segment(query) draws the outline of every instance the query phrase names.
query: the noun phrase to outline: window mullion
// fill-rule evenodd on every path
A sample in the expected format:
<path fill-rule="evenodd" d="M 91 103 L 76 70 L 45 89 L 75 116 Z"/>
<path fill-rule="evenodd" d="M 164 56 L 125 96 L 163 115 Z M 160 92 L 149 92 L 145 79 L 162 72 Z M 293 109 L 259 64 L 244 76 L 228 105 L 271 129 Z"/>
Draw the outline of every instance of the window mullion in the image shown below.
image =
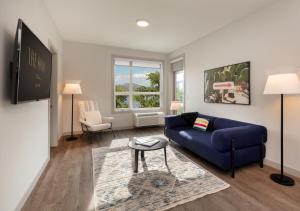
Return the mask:
<path fill-rule="evenodd" d="M 132 109 L 133 109 L 133 94 L 132 96 L 133 88 L 133 84 L 132 86 L 133 79 L 132 70 L 132 66 L 133 62 L 131 60 L 130 62 L 130 67 L 129 69 L 130 77 L 129 81 L 130 79 L 129 84 L 129 108 Z"/>

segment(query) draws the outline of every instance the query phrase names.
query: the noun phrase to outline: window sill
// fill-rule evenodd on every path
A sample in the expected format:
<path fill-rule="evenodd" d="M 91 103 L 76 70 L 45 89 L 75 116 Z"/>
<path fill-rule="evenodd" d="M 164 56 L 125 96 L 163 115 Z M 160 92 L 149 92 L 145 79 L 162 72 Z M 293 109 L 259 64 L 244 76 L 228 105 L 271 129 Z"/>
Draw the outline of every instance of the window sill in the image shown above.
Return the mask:
<path fill-rule="evenodd" d="M 150 111 L 148 112 L 152 111 L 150 112 L 156 111 L 160 111 L 163 109 L 161 108 L 141 108 L 137 109 L 113 109 L 113 113 L 117 114 L 120 113 L 133 113 L 142 112 L 146 112 Z"/>

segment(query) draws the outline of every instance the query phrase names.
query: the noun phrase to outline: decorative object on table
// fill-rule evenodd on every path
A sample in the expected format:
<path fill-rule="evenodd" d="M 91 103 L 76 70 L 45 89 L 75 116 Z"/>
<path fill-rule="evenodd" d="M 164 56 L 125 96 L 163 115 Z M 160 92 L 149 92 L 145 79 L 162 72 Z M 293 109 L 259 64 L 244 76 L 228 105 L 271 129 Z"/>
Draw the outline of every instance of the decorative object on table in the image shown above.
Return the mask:
<path fill-rule="evenodd" d="M 245 62 L 226 66 L 212 69 L 204 71 L 204 102 L 211 103 L 237 104 L 250 105 L 250 62 Z"/>
<path fill-rule="evenodd" d="M 79 81 L 76 81 L 72 82 L 67 82 L 65 85 L 63 92 L 63 94 L 71 94 L 72 98 L 71 113 L 71 135 L 65 139 L 68 141 L 72 141 L 77 139 L 77 138 L 73 133 L 73 113 L 74 99 L 74 95 L 82 94 L 81 86 Z"/>
<path fill-rule="evenodd" d="M 164 162 L 164 156 L 162 151 L 150 151 L 146 152 L 144 160 L 139 160 L 139 164 L 142 168 L 139 169 L 139 173 L 132 172 L 132 151 L 127 146 L 129 138 L 125 139 L 113 139 L 110 147 L 92 148 L 93 161 L 94 201 L 96 211 L 105 210 L 165 210 L 203 197 L 207 195 L 219 192 L 229 187 L 228 184 L 188 158 L 173 148 L 167 146 L 168 160 L 168 167 Z"/>
<path fill-rule="evenodd" d="M 293 179 L 285 175 L 284 174 L 284 165 L 283 158 L 284 160 L 283 151 L 284 153 L 283 146 L 283 136 L 284 128 L 283 123 L 284 117 L 283 119 L 284 105 L 284 94 L 299 94 L 300 92 L 300 84 L 299 79 L 296 73 L 289 73 L 285 74 L 277 74 L 271 75 L 268 77 L 264 91 L 264 94 L 277 94 L 281 96 L 281 150 L 281 170 L 280 174 L 271 174 L 271 179 L 277 183 L 287 186 L 293 186 L 295 183 Z"/>
<path fill-rule="evenodd" d="M 150 138 L 138 137 L 140 138 L 134 137 L 135 141 L 135 144 L 144 146 L 149 147 L 151 147 L 159 142 L 159 140 L 154 138 Z"/>
<path fill-rule="evenodd" d="M 183 105 L 181 101 L 171 101 L 171 103 L 170 110 L 174 112 L 175 114 L 176 115 L 177 115 L 179 110 L 183 107 Z"/>
<path fill-rule="evenodd" d="M 195 122 L 193 126 L 193 128 L 203 131 L 206 131 L 208 127 L 209 123 L 209 120 L 208 120 L 204 118 L 198 118 L 200 117 L 196 118 Z"/>
<path fill-rule="evenodd" d="M 90 100 L 88 101 L 80 101 L 78 102 L 79 106 L 79 120 L 81 124 L 83 134 L 87 134 L 90 138 L 91 137 L 90 135 L 101 132 L 101 131 L 110 130 L 112 133 L 115 138 L 115 136 L 114 132 L 112 128 L 112 123 L 114 119 L 114 117 L 102 117 L 100 110 L 99 112 L 98 104 L 94 101 Z"/>
<path fill-rule="evenodd" d="M 170 116 L 165 117 L 165 136 L 178 144 L 191 151 L 225 171 L 231 170 L 231 176 L 234 177 L 236 168 L 257 162 L 263 168 L 263 160 L 265 156 L 265 143 L 267 140 L 267 129 L 263 126 L 222 118 L 205 115 L 198 113 L 198 117 L 209 120 L 209 123 L 207 131 L 196 130 L 190 123 L 183 118 L 184 115 Z"/>
<path fill-rule="evenodd" d="M 139 139 L 134 138 L 131 140 L 130 140 L 128 144 L 129 148 L 133 149 L 135 154 L 135 165 L 134 172 L 137 173 L 138 171 L 138 160 L 139 152 L 141 152 L 141 158 L 144 159 L 144 152 L 147 151 L 152 151 L 162 149 L 164 149 L 165 163 L 167 166 L 167 160 L 166 147 L 168 146 L 168 142 L 165 138 L 159 137 L 145 137 L 142 139 L 151 139 L 159 141 L 155 144 L 151 146 L 144 146 L 140 144 L 138 144 L 135 142 Z"/>

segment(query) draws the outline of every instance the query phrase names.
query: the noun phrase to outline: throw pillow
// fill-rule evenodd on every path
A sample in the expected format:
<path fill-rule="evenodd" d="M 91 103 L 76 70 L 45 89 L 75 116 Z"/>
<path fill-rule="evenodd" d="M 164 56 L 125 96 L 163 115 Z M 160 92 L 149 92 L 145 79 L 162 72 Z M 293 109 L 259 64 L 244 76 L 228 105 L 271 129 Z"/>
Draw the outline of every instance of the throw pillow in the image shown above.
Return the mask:
<path fill-rule="evenodd" d="M 193 126 L 193 125 L 195 121 L 198 116 L 198 112 L 185 112 L 187 113 L 183 113 L 181 114 L 181 118 L 185 120 L 189 125 L 189 126 Z"/>
<path fill-rule="evenodd" d="M 199 116 L 195 121 L 193 128 L 198 129 L 202 131 L 206 131 L 208 127 L 209 123 L 209 120 L 203 118 L 199 118 Z"/>
<path fill-rule="evenodd" d="M 94 125 L 98 124 L 102 124 L 102 120 L 101 115 L 99 111 L 86 111 L 88 112 L 84 112 L 85 121 L 89 123 Z"/>

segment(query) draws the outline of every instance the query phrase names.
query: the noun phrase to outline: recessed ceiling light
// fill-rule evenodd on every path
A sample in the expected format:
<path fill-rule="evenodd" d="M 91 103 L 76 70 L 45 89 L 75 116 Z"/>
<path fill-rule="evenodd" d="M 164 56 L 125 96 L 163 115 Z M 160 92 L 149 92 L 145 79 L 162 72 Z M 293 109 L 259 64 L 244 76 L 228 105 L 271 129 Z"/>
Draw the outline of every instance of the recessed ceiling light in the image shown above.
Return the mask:
<path fill-rule="evenodd" d="M 149 22 L 147 20 L 143 19 L 140 19 L 136 21 L 137 26 L 142 27 L 148 27 L 149 26 Z"/>

